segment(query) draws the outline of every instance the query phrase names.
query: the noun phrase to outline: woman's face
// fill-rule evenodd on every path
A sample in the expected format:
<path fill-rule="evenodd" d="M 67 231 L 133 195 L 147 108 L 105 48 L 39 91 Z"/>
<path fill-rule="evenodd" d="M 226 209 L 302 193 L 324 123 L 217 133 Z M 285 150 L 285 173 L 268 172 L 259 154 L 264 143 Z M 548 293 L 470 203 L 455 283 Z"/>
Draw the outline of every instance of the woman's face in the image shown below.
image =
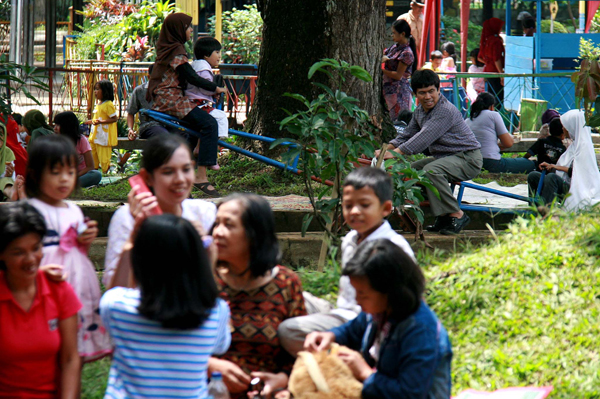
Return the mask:
<path fill-rule="evenodd" d="M 363 311 L 372 315 L 384 313 L 388 310 L 388 300 L 387 295 L 373 289 L 367 277 L 361 276 L 350 276 L 350 281 L 356 292 L 356 298 L 358 305 L 360 305 Z"/>
<path fill-rule="evenodd" d="M 42 239 L 37 233 L 29 233 L 12 241 L 0 255 L 0 261 L 5 263 L 7 276 L 12 279 L 16 279 L 20 281 L 35 279 L 37 272 L 43 256 L 42 247 Z"/>
<path fill-rule="evenodd" d="M 173 153 L 169 160 L 151 173 L 146 174 L 146 183 L 154 189 L 154 193 L 157 198 L 161 208 L 169 209 L 175 206 L 179 206 L 190 194 L 194 179 L 194 171 L 190 151 L 185 145 L 181 145 Z"/>
<path fill-rule="evenodd" d="M 60 134 L 61 133 L 60 130 L 60 125 L 56 123 L 55 124 L 53 129 L 56 134 Z"/>
<path fill-rule="evenodd" d="M 401 33 L 397 32 L 393 27 L 392 29 L 392 40 L 396 43 L 404 43 L 405 39 L 405 37 L 404 33 Z"/>
<path fill-rule="evenodd" d="M 191 38 L 192 32 L 193 34 L 193 29 L 191 25 L 186 29 L 186 41 L 189 41 Z"/>
<path fill-rule="evenodd" d="M 249 258 L 249 244 L 245 229 L 242 222 L 243 209 L 239 201 L 234 200 L 221 204 L 218 209 L 212 235 L 218 251 L 218 260 L 234 264 L 242 262 L 247 262 Z"/>

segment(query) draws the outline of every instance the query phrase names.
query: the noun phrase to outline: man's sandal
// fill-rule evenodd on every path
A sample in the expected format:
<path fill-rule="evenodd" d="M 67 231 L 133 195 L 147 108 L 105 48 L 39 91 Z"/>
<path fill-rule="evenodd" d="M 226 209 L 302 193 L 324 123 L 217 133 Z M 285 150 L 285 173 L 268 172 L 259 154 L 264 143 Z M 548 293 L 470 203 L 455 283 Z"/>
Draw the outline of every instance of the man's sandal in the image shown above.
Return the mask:
<path fill-rule="evenodd" d="M 203 183 L 194 183 L 194 187 L 198 189 L 208 195 L 212 197 L 220 197 L 220 195 L 216 189 L 209 190 L 208 187 L 212 184 L 209 182 L 205 182 Z"/>

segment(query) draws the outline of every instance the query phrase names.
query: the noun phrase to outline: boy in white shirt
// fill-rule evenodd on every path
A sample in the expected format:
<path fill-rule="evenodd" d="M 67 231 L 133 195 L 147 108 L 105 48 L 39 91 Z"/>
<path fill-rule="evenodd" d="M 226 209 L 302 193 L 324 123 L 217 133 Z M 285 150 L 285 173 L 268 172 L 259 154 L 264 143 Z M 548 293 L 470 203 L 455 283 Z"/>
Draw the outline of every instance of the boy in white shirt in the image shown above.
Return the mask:
<path fill-rule="evenodd" d="M 199 76 L 212 82 L 214 81 L 214 76 L 212 69 L 218 67 L 221 59 L 221 45 L 219 41 L 211 37 L 204 37 L 197 40 L 194 46 L 194 51 L 195 59 L 191 65 Z M 220 110 L 213 108 L 216 102 L 215 98 L 216 92 L 212 92 L 190 85 L 185 92 L 187 97 L 197 103 L 199 107 L 203 109 L 211 115 L 218 122 L 218 138 L 228 137 L 228 122 L 226 113 Z"/>
<path fill-rule="evenodd" d="M 385 238 L 397 245 L 414 259 L 414 254 L 408 242 L 400 235 L 395 232 L 385 218 L 392 212 L 392 203 L 393 187 L 391 177 L 385 172 L 380 169 L 372 167 L 364 167 L 352 171 L 345 180 L 343 189 L 342 206 L 344 220 L 352 230 L 345 236 L 341 244 L 342 254 L 342 270 L 353 257 L 359 244 L 365 241 Z M 279 325 L 278 334 L 282 346 L 291 354 L 296 356 L 297 352 L 303 350 L 303 346 L 306 335 L 314 331 L 325 331 L 343 324 L 353 319 L 362 311 L 356 300 L 356 293 L 347 276 L 341 276 L 339 284 L 339 291 L 336 309 L 326 313 L 315 313 L 310 315 L 287 319 Z"/>

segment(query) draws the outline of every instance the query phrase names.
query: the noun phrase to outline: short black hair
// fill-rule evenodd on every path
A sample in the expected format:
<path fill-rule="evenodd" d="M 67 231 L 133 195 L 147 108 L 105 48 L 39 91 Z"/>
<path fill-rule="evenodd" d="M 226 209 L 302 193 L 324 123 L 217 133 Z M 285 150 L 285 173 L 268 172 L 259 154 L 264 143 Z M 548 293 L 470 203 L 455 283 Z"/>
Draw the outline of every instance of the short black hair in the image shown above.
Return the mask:
<path fill-rule="evenodd" d="M 189 221 L 171 214 L 148 217 L 141 225 L 131 253 L 131 259 L 134 276 L 140 287 L 140 303 L 138 307 L 139 313 L 147 318 L 161 323 L 162 327 L 176 329 L 191 329 L 200 326 L 208 317 L 217 300 L 218 290 L 212 271 L 210 262 L 198 232 Z M 164 266 L 169 264 L 169 271 L 165 273 Z"/>
<path fill-rule="evenodd" d="M 475 59 L 475 65 L 479 67 L 483 67 L 485 64 L 480 61 L 478 57 L 479 55 L 480 49 L 478 48 L 474 48 L 469 54 L 470 57 L 474 57 Z"/>
<path fill-rule="evenodd" d="M 563 133 L 563 126 L 561 121 L 560 118 L 556 118 L 552 120 L 551 120 L 549 124 L 549 132 L 551 136 L 556 137 L 560 137 Z"/>
<path fill-rule="evenodd" d="M 202 60 L 206 57 L 210 57 L 214 51 L 219 51 L 222 47 L 220 42 L 216 39 L 212 37 L 202 37 L 197 40 L 194 46 L 194 55 L 197 60 Z"/>
<path fill-rule="evenodd" d="M 416 94 L 417 90 L 422 88 L 426 88 L 431 86 L 435 86 L 436 90 L 440 88 L 440 80 L 438 74 L 431 70 L 427 69 L 422 69 L 417 71 L 412 75 L 410 83 L 412 91 Z"/>
<path fill-rule="evenodd" d="M 534 18 L 525 18 L 524 20 L 523 18 L 522 25 L 523 29 L 535 29 L 536 27 L 536 22 Z"/>
<path fill-rule="evenodd" d="M 387 295 L 388 299 L 388 305 L 391 309 L 393 317 L 397 320 L 403 320 L 418 310 L 425 290 L 425 278 L 421 269 L 416 263 L 411 256 L 398 246 L 387 239 L 375 239 L 377 240 L 366 241 L 359 245 L 354 256 L 347 264 L 341 274 L 347 276 L 366 277 L 374 290 Z"/>
<path fill-rule="evenodd" d="M 101 90 L 102 94 L 102 101 L 114 101 L 114 88 L 113 84 L 109 80 L 105 79 L 97 82 L 97 83 Z"/>
<path fill-rule="evenodd" d="M 21 114 L 17 113 L 13 113 L 12 116 L 14 120 L 15 120 L 18 125 L 22 125 L 22 121 L 23 117 Z"/>
<path fill-rule="evenodd" d="M 56 164 L 66 165 L 77 168 L 78 164 L 78 156 L 74 143 L 68 138 L 61 135 L 52 134 L 40 137 L 28 146 L 28 162 L 26 170 L 25 183 L 26 192 L 29 197 L 37 198 L 40 194 L 40 187 L 42 174 L 46 168 L 53 168 Z"/>
<path fill-rule="evenodd" d="M 54 124 L 60 126 L 60 134 L 67 137 L 77 146 L 78 143 L 82 135 L 79 129 L 80 127 L 80 123 L 78 118 L 73 112 L 69 111 L 65 111 L 56 115 L 54 119 Z"/>
<path fill-rule="evenodd" d="M 391 177 L 384 171 L 378 168 L 368 166 L 355 169 L 344 179 L 343 187 L 350 186 L 358 190 L 367 187 L 372 189 L 382 205 L 385 201 L 391 201 L 393 197 L 393 186 Z"/>
<path fill-rule="evenodd" d="M 6 204 L 0 206 L 0 253 L 4 252 L 11 242 L 30 233 L 34 233 L 40 236 L 40 242 L 46 234 L 46 227 L 44 217 L 31 205 L 24 201 L 19 201 Z M 5 262 L 0 261 L 0 270 L 6 270 Z"/>
<path fill-rule="evenodd" d="M 279 264 L 280 258 L 280 249 L 278 240 L 276 235 L 274 215 L 268 202 L 260 196 L 253 194 L 237 193 L 226 197 L 223 201 L 218 204 L 217 208 L 228 202 L 235 201 L 239 203 L 242 209 L 241 219 L 249 244 L 249 250 L 250 256 L 249 267 L 251 275 L 255 277 L 263 276 L 274 267 Z"/>
<path fill-rule="evenodd" d="M 455 46 L 453 42 L 446 42 L 442 44 L 441 49 L 442 53 L 444 51 L 448 52 L 449 55 L 453 55 L 456 53 Z"/>
<path fill-rule="evenodd" d="M 156 169 L 168 162 L 176 150 L 182 146 L 190 150 L 187 142 L 177 134 L 162 134 L 148 139 L 144 146 L 142 154 L 141 165 L 147 172 L 152 173 Z"/>
<path fill-rule="evenodd" d="M 444 58 L 442 52 L 438 50 L 435 50 L 430 53 L 430 59 L 442 59 Z"/>
<path fill-rule="evenodd" d="M 401 110 L 397 118 L 397 121 L 400 121 L 405 123 L 408 125 L 412 119 L 413 113 L 412 111 L 405 109 L 403 110 Z"/>

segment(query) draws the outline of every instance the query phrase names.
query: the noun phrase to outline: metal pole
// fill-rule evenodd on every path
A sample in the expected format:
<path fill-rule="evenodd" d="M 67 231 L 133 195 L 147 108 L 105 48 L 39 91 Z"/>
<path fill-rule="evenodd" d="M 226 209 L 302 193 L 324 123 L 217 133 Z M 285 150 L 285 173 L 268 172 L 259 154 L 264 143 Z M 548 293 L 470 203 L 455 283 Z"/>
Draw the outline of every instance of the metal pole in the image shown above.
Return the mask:
<path fill-rule="evenodd" d="M 512 23 L 511 19 L 512 13 L 512 0 L 506 0 L 505 21 L 505 30 L 506 36 L 510 36 L 511 34 L 511 27 Z"/>
<path fill-rule="evenodd" d="M 46 24 L 45 31 L 46 35 L 45 48 L 45 66 L 48 68 L 56 68 L 56 22 L 56 2 L 52 1 L 46 1 L 45 4 L 45 14 Z"/>
<path fill-rule="evenodd" d="M 21 63 L 21 57 L 22 53 L 21 49 L 22 27 L 22 0 L 11 0 L 11 17 L 10 36 L 10 40 L 9 61 L 19 64 Z"/>
<path fill-rule="evenodd" d="M 220 42 L 222 42 L 222 5 L 221 0 L 216 0 L 215 3 L 215 16 L 216 20 L 215 27 L 215 39 L 219 41 Z"/>
<path fill-rule="evenodd" d="M 21 63 L 29 65 L 33 65 L 34 61 L 34 37 L 35 33 L 34 24 L 34 0 L 22 0 L 23 2 L 22 13 L 23 11 L 23 24 L 22 22 L 23 30 L 23 51 L 24 57 L 21 61 Z"/>
<path fill-rule="evenodd" d="M 534 34 L 535 46 L 535 69 L 534 73 L 541 73 L 541 36 L 542 28 L 541 30 L 542 10 L 542 0 L 536 0 L 536 33 Z M 534 98 L 538 99 L 539 95 L 539 90 L 534 90 Z M 535 78 L 533 83 L 539 86 L 539 78 Z"/>

